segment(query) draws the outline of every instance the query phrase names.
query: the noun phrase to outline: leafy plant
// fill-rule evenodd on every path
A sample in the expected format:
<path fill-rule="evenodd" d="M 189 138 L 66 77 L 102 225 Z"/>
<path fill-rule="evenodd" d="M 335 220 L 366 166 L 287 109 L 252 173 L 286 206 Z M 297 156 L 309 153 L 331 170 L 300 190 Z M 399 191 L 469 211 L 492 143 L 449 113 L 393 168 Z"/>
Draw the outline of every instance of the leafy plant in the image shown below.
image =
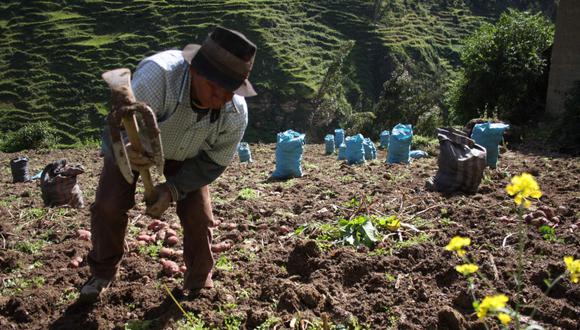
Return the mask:
<path fill-rule="evenodd" d="M 17 130 L 9 133 L 3 138 L 0 145 L 0 149 L 4 152 L 16 152 L 27 149 L 38 149 L 55 147 L 59 141 L 54 128 L 52 128 L 48 122 L 39 122 L 35 123 L 29 123 Z"/>
<path fill-rule="evenodd" d="M 370 218 L 363 216 L 358 216 L 351 220 L 341 219 L 339 223 L 342 241 L 345 244 L 357 246 L 363 244 L 368 247 L 373 247 L 378 240 L 379 234 Z"/>
<path fill-rule="evenodd" d="M 153 325 L 153 321 L 149 320 L 131 320 L 126 323 L 125 322 L 124 329 L 127 330 L 144 330 L 151 329 L 152 325 Z"/>
<path fill-rule="evenodd" d="M 238 194 L 238 198 L 242 200 L 252 200 L 257 198 L 258 197 L 258 193 L 256 190 L 249 188 L 243 188 Z"/>
<path fill-rule="evenodd" d="M 559 241 L 559 240 L 556 235 L 555 229 L 553 227 L 546 225 L 544 225 L 538 228 L 539 232 L 542 236 L 544 240 L 549 241 L 555 242 Z"/>
<path fill-rule="evenodd" d="M 540 13 L 532 14 L 510 9 L 501 16 L 495 25 L 486 23 L 474 34 L 466 40 L 461 52 L 463 67 L 451 83 L 451 87 L 447 95 L 447 100 L 456 121 L 462 124 L 473 118 L 482 117 L 488 112 L 497 112 L 498 118 L 515 122 L 525 122 L 542 111 L 544 102 L 536 95 L 543 95 L 547 85 L 547 79 L 544 73 L 548 60 L 542 55 L 552 43 L 554 32 L 554 25 Z"/>
<path fill-rule="evenodd" d="M 233 269 L 233 262 L 227 258 L 228 257 L 222 254 L 218 259 L 215 266 L 218 269 L 226 271 L 232 271 Z"/>
<path fill-rule="evenodd" d="M 33 255 L 38 253 L 47 243 L 46 241 L 40 240 L 25 240 L 23 241 L 19 241 L 15 243 L 14 249 L 24 253 L 31 254 Z"/>
<path fill-rule="evenodd" d="M 153 258 L 156 259 L 158 258 L 160 249 L 163 247 L 163 242 L 160 240 L 155 244 L 140 246 L 139 249 L 139 253 L 143 254 L 148 255 Z"/>

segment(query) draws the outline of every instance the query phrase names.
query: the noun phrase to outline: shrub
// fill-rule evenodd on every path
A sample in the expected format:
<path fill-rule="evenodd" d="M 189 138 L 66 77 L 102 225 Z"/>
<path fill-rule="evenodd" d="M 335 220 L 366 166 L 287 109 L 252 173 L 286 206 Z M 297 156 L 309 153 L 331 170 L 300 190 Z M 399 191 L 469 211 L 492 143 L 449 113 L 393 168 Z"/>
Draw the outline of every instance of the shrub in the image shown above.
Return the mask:
<path fill-rule="evenodd" d="M 420 115 L 414 128 L 416 132 L 422 135 L 431 137 L 435 137 L 437 134 L 437 128 L 442 127 L 443 125 L 443 119 L 441 115 L 441 111 L 439 107 L 435 106 L 432 109 Z"/>
<path fill-rule="evenodd" d="M 4 152 L 16 152 L 27 149 L 31 149 L 50 148 L 59 142 L 54 128 L 50 126 L 50 124 L 46 122 L 38 122 L 36 123 L 30 123 L 13 132 L 9 132 L 1 142 L 0 145 L 0 149 Z"/>
<path fill-rule="evenodd" d="M 444 78 L 444 73 L 438 71 L 434 73 L 431 79 L 427 79 L 412 75 L 406 68 L 407 64 L 396 68 L 392 73 L 390 78 L 385 81 L 378 101 L 374 106 L 373 111 L 376 117 L 371 128 L 371 135 L 378 135 L 383 129 L 392 127 L 399 123 L 412 124 L 416 129 L 416 125 L 420 125 L 421 134 L 434 135 L 437 127 L 442 123 L 442 118 L 440 114 L 440 101 L 443 91 L 441 82 Z"/>
<path fill-rule="evenodd" d="M 420 135 L 414 135 L 413 138 L 411 148 L 413 150 L 421 150 L 426 151 L 429 155 L 436 156 L 439 154 L 439 144 L 438 139 Z"/>
<path fill-rule="evenodd" d="M 536 92 L 547 86 L 547 60 L 544 55 L 552 43 L 554 34 L 553 24 L 540 13 L 534 14 L 513 10 L 509 10 L 501 15 L 496 25 L 484 24 L 477 32 L 467 39 L 461 52 L 463 67 L 451 82 L 447 97 L 448 104 L 456 122 L 464 123 L 473 118 L 486 115 L 496 114 L 500 119 L 521 123 L 526 122 L 543 112 L 544 94 Z"/>

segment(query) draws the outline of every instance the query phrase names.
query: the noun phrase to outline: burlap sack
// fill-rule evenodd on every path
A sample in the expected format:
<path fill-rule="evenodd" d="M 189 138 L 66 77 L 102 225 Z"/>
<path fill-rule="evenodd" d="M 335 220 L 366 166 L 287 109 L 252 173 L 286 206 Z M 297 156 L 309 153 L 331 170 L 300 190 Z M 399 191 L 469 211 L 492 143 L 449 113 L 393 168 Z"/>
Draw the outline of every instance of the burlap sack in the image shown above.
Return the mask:
<path fill-rule="evenodd" d="M 77 182 L 77 175 L 84 173 L 84 168 L 80 165 L 67 165 L 65 159 L 61 159 L 46 166 L 41 174 L 40 185 L 43 199 L 45 206 L 50 207 L 66 205 L 76 208 L 84 208 L 84 203 L 81 189 Z"/>
<path fill-rule="evenodd" d="M 461 131 L 451 128 L 438 128 L 438 137 L 440 144 L 440 151 L 438 159 L 438 170 L 435 176 L 427 181 L 426 185 L 428 189 L 439 191 L 445 193 L 451 193 L 457 191 L 462 191 L 468 193 L 475 193 L 477 190 L 483 176 L 483 171 L 486 165 L 486 150 L 481 146 L 476 144 Z"/>

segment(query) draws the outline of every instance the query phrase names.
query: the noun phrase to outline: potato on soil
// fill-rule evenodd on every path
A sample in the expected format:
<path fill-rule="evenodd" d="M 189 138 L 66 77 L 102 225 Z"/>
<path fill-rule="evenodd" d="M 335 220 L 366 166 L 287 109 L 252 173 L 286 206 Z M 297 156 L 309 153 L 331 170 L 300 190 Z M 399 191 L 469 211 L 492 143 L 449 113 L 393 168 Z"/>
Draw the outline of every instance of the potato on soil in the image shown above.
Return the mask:
<path fill-rule="evenodd" d="M 163 270 L 167 275 L 172 276 L 179 272 L 179 267 L 177 263 L 173 261 L 165 259 L 166 258 L 161 258 L 160 261 L 163 267 Z"/>
<path fill-rule="evenodd" d="M 232 245 L 231 243 L 226 241 L 227 242 L 222 242 L 215 244 L 211 246 L 211 251 L 214 252 L 218 253 L 226 251 L 230 249 L 231 249 Z"/>
<path fill-rule="evenodd" d="M 81 240 L 90 241 L 91 239 L 91 232 L 87 230 L 82 229 L 78 229 L 80 230 L 77 230 L 77 235 Z"/>
<path fill-rule="evenodd" d="M 170 236 L 165 238 L 165 243 L 169 246 L 173 246 L 179 243 L 179 238 L 176 236 Z"/>

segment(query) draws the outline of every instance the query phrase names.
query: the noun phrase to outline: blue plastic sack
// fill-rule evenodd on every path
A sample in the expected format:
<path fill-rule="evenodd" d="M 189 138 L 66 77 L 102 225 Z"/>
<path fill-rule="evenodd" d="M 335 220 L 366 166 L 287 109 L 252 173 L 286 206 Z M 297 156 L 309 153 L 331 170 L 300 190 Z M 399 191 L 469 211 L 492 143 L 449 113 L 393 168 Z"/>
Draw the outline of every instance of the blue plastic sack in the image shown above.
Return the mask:
<path fill-rule="evenodd" d="M 340 160 L 346 160 L 346 145 L 347 144 L 343 143 L 338 147 L 338 155 L 337 159 Z"/>
<path fill-rule="evenodd" d="M 358 135 L 351 136 L 346 138 L 346 160 L 349 165 L 356 164 L 361 164 L 365 162 L 365 152 L 363 144 L 364 138 L 362 134 L 356 134 Z"/>
<path fill-rule="evenodd" d="M 334 137 L 332 134 L 329 134 L 325 136 L 325 153 L 326 155 L 330 155 L 334 153 L 335 150 Z"/>
<path fill-rule="evenodd" d="M 410 160 L 409 154 L 413 135 L 412 127 L 410 124 L 406 125 L 402 124 L 397 124 L 392 130 L 389 139 L 388 152 L 387 159 L 387 163 L 391 164 L 394 163 L 403 163 L 408 164 Z"/>
<path fill-rule="evenodd" d="M 288 130 L 277 135 L 276 156 L 276 168 L 272 175 L 273 178 L 282 179 L 297 177 L 302 177 L 302 172 L 301 163 L 305 140 L 304 142 L 305 135 L 292 130 Z"/>
<path fill-rule="evenodd" d="M 335 137 L 334 139 L 335 143 L 335 147 L 338 148 L 344 143 L 344 139 L 345 135 L 344 129 L 335 129 Z"/>
<path fill-rule="evenodd" d="M 240 162 L 252 162 L 251 153 L 251 151 L 248 143 L 244 142 L 241 142 L 238 146 L 238 154 Z"/>
<path fill-rule="evenodd" d="M 387 130 L 385 130 L 380 133 L 380 140 L 379 140 L 381 148 L 386 149 L 388 148 L 390 132 Z"/>
<path fill-rule="evenodd" d="M 428 153 L 424 151 L 420 150 L 412 150 L 411 152 L 410 150 L 409 156 L 412 158 L 417 159 L 421 158 L 428 157 Z"/>
<path fill-rule="evenodd" d="M 504 131 L 509 128 L 509 125 L 501 123 L 491 123 L 476 124 L 473 128 L 471 138 L 478 144 L 484 147 L 487 153 L 486 160 L 488 166 L 492 168 L 496 168 L 499 152 L 499 144 L 503 137 Z"/>
<path fill-rule="evenodd" d="M 376 153 L 376 149 L 375 145 L 370 138 L 365 138 L 363 144 L 365 152 L 365 159 L 368 160 L 373 160 L 377 158 Z"/>

